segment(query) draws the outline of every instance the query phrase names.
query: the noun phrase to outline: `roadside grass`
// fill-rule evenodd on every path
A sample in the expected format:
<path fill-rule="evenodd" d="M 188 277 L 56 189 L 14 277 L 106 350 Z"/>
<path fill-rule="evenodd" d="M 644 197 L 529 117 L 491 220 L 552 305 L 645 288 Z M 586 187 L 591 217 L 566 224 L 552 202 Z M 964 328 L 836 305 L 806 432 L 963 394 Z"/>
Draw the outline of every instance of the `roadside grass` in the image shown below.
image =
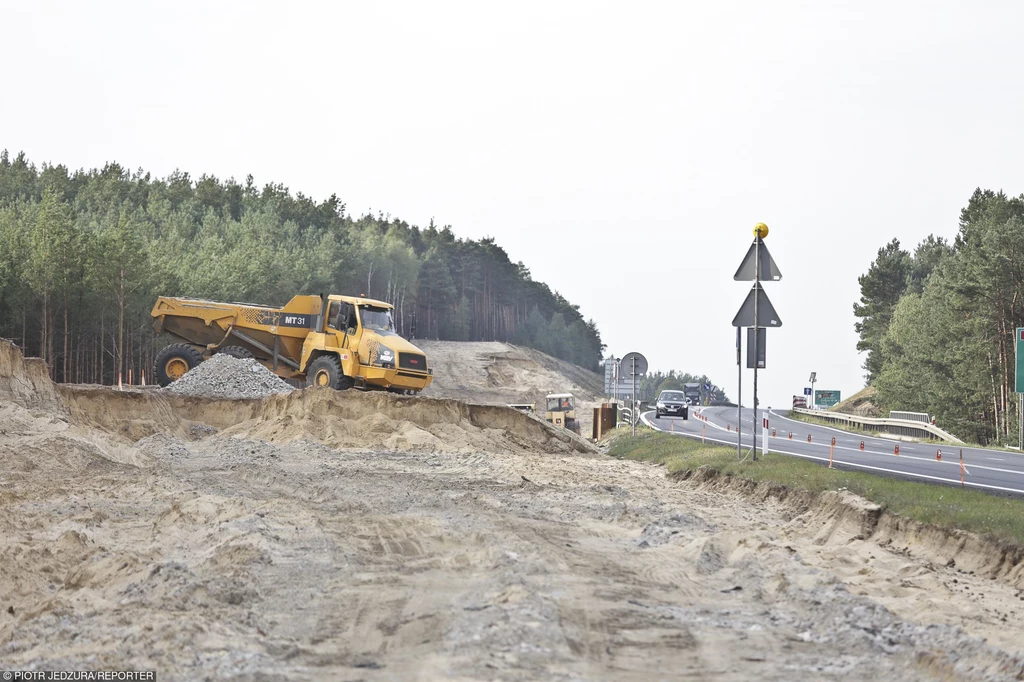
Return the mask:
<path fill-rule="evenodd" d="M 947 529 L 959 529 L 1024 546 L 1024 499 L 998 496 L 976 490 L 902 480 L 855 471 L 833 469 L 791 456 L 770 452 L 756 462 L 749 460 L 738 462 L 735 448 L 706 445 L 692 439 L 658 433 L 645 433 L 636 437 L 625 435 L 615 438 L 609 445 L 609 454 L 615 457 L 664 464 L 670 473 L 683 470 L 694 471 L 703 466 L 725 475 L 732 475 L 757 482 L 774 482 L 794 489 L 815 492 L 845 489 L 879 505 L 889 512 Z"/>

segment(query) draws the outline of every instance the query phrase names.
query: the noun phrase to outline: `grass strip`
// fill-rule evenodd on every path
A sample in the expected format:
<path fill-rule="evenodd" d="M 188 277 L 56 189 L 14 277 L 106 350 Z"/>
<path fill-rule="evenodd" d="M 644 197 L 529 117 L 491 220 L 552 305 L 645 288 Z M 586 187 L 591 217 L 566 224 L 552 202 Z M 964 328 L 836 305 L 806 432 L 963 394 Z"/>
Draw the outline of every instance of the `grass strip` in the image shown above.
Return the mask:
<path fill-rule="evenodd" d="M 845 489 L 873 502 L 890 512 L 943 528 L 963 530 L 1024 546 L 1024 500 L 985 493 L 977 490 L 903 480 L 854 471 L 834 469 L 794 457 L 771 452 L 756 462 L 738 462 L 735 448 L 706 445 L 692 439 L 658 433 L 646 433 L 635 436 L 618 436 L 609 444 L 609 454 L 615 457 L 664 464 L 669 472 L 684 470 L 692 471 L 704 466 L 722 474 L 733 475 L 757 482 L 767 481 L 810 492 Z"/>

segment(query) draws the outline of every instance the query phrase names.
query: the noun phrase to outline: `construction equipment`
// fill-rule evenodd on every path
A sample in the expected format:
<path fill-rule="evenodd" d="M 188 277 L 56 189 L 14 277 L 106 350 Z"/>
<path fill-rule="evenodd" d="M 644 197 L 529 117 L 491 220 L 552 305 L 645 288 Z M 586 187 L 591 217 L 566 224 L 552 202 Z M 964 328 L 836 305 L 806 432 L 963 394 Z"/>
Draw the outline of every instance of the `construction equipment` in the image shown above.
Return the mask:
<path fill-rule="evenodd" d="M 576 418 L 575 405 L 575 399 L 573 395 L 569 393 L 558 393 L 546 395 L 546 412 L 545 419 L 549 422 L 556 426 L 561 426 L 576 433 L 580 433 L 580 425 Z"/>
<path fill-rule="evenodd" d="M 300 385 L 345 389 L 353 387 L 414 394 L 430 385 L 432 377 L 425 353 L 393 331 L 392 304 L 363 297 L 298 295 L 281 307 L 170 297 L 159 297 L 151 313 L 156 333 L 167 333 L 183 341 L 165 347 L 156 356 L 154 373 L 160 386 L 166 386 L 213 354 L 220 353 L 242 358 L 254 358 L 277 375 Z"/>

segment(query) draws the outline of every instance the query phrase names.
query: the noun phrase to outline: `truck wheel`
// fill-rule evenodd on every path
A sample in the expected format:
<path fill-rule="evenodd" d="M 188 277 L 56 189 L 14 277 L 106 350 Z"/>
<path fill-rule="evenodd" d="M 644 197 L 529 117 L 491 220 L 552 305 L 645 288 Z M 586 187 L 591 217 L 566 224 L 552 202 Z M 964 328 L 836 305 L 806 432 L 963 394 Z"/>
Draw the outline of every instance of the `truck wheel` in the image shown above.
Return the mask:
<path fill-rule="evenodd" d="M 154 373 L 160 386 L 166 387 L 202 362 L 202 357 L 199 351 L 191 345 L 185 344 L 171 344 L 162 349 L 156 356 L 154 364 Z"/>
<path fill-rule="evenodd" d="M 307 373 L 307 387 L 327 387 L 339 390 L 344 390 L 352 387 L 353 383 L 351 378 L 344 375 L 339 359 L 332 355 L 324 355 L 314 360 Z"/>
<path fill-rule="evenodd" d="M 253 354 L 247 348 L 240 346 L 235 345 L 229 346 L 220 349 L 219 353 L 240 359 L 250 359 L 254 358 Z"/>

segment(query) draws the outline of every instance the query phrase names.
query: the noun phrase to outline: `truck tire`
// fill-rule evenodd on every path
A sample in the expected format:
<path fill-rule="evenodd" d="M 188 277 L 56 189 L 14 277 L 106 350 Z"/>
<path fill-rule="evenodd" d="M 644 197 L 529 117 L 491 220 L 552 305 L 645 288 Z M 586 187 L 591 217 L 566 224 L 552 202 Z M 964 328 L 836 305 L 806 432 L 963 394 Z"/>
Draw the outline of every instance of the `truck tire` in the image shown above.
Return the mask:
<path fill-rule="evenodd" d="M 166 387 L 202 362 L 202 357 L 199 351 L 191 345 L 185 344 L 171 344 L 162 349 L 156 356 L 154 363 L 154 373 L 160 386 Z"/>
<path fill-rule="evenodd" d="M 251 359 L 255 356 L 245 347 L 234 345 L 220 349 L 219 353 L 231 356 L 232 357 L 240 359 Z"/>
<path fill-rule="evenodd" d="M 353 383 L 352 379 L 344 375 L 340 361 L 335 355 L 324 355 L 314 360 L 307 372 L 306 387 L 328 387 L 337 390 L 344 390 L 352 387 Z"/>

